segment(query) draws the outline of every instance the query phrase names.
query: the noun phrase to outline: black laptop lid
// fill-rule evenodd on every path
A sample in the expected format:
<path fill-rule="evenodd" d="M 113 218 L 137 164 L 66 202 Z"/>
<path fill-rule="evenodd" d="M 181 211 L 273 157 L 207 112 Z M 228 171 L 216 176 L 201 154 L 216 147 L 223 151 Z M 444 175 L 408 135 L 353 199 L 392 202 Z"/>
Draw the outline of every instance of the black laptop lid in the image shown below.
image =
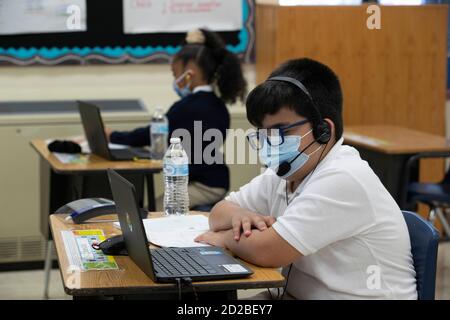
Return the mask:
<path fill-rule="evenodd" d="M 128 181 L 113 170 L 109 169 L 108 174 L 114 200 L 116 205 L 116 209 L 119 219 L 120 226 L 123 234 L 127 250 L 130 257 L 146 275 L 155 281 L 155 277 L 146 235 L 143 223 L 139 213 L 134 186 Z"/>
<path fill-rule="evenodd" d="M 108 145 L 108 142 L 104 131 L 104 127 L 99 108 L 94 105 L 79 101 L 77 101 L 80 115 L 85 133 L 85 135 L 92 153 L 100 156 L 106 159 L 112 159 Z"/>

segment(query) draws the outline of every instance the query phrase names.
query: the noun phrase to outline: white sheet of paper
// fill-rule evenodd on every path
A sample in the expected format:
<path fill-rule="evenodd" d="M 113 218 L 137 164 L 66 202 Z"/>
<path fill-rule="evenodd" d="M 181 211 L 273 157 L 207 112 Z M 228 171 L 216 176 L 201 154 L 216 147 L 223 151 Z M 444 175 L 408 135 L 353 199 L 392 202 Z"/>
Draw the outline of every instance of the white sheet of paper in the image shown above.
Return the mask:
<path fill-rule="evenodd" d="M 150 219 L 144 219 L 143 221 L 148 241 L 156 245 L 163 247 L 193 247 L 208 246 L 208 245 L 195 242 L 194 239 L 199 235 L 209 230 L 208 218 L 202 215 L 188 215 L 186 216 L 172 216 Z M 114 225 L 116 228 L 120 228 L 119 222 L 115 222 Z"/>
<path fill-rule="evenodd" d="M 15 34 L 49 33 L 60 32 L 81 32 L 87 30 L 86 17 L 86 0 L 0 0 L 0 34 L 8 35 Z"/>
<path fill-rule="evenodd" d="M 83 153 L 91 153 L 91 151 L 88 144 L 86 140 L 84 140 L 84 141 L 80 143 L 81 148 Z M 109 143 L 108 146 L 110 150 L 124 149 L 128 147 L 129 146 L 117 144 L 111 143 Z"/>
<path fill-rule="evenodd" d="M 143 33 L 170 32 L 186 32 L 193 29 L 204 27 L 214 31 L 233 31 L 240 30 L 243 25 L 243 11 L 242 0 L 217 0 L 213 1 L 197 0 L 148 0 L 144 1 L 136 0 L 123 0 L 124 26 L 124 33 L 128 34 Z"/>
<path fill-rule="evenodd" d="M 263 3 L 270 4 L 278 4 L 282 6 L 295 6 L 304 5 L 308 6 L 310 5 L 314 6 L 329 5 L 360 5 L 362 2 L 362 0 L 280 0 L 273 2 L 275 1 L 263 1 Z"/>
<path fill-rule="evenodd" d="M 207 231 L 171 231 L 167 232 L 153 232 L 149 234 L 147 233 L 148 240 L 153 244 L 162 247 L 174 247 L 178 248 L 191 247 L 197 247 L 208 246 L 210 245 L 199 243 L 194 241 L 195 238 L 200 235 Z"/>

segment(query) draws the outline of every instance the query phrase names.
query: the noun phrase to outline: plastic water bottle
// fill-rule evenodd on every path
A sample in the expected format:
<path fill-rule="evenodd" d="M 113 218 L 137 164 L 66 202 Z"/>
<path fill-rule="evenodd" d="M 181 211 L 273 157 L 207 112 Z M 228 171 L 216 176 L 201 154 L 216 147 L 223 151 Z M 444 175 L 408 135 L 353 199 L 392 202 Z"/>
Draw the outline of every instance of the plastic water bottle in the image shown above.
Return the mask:
<path fill-rule="evenodd" d="M 150 125 L 150 155 L 152 159 L 161 160 L 164 156 L 167 149 L 167 142 L 169 130 L 167 117 L 166 117 L 162 108 L 161 107 L 157 107 L 152 117 Z"/>
<path fill-rule="evenodd" d="M 182 146 L 180 138 L 170 138 L 170 146 L 165 155 L 163 161 L 165 185 L 164 202 L 164 210 L 166 215 L 183 215 L 188 214 L 189 210 L 188 182 L 189 178 L 188 156 Z"/>

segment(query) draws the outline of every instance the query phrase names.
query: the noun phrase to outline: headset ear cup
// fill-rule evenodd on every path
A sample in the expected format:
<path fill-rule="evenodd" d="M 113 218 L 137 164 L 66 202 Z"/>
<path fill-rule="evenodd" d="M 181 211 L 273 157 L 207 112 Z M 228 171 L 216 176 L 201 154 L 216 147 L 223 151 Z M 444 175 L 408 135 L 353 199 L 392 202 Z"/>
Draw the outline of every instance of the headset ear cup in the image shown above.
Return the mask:
<path fill-rule="evenodd" d="M 327 122 L 323 121 L 322 123 L 318 125 L 317 130 L 317 142 L 321 144 L 326 144 L 330 141 L 331 137 L 331 130 L 329 125 Z"/>

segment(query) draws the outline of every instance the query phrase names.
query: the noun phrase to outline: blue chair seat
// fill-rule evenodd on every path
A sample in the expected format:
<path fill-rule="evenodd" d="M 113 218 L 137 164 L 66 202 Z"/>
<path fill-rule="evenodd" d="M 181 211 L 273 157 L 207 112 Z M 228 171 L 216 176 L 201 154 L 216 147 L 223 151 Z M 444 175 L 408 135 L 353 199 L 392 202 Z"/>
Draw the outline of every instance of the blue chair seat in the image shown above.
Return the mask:
<path fill-rule="evenodd" d="M 408 229 L 411 245 L 411 251 L 413 259 L 414 268 L 416 272 L 418 299 L 421 300 L 434 300 L 435 296 L 435 287 L 438 249 L 439 235 L 438 231 L 434 228 L 432 224 L 427 221 L 417 214 L 411 212 L 403 211 L 403 215 Z"/>
<path fill-rule="evenodd" d="M 408 187 L 408 197 L 409 201 L 416 202 L 421 202 L 430 204 L 434 202 L 443 203 L 450 203 L 450 185 L 448 184 L 421 183 L 411 183 Z"/>

